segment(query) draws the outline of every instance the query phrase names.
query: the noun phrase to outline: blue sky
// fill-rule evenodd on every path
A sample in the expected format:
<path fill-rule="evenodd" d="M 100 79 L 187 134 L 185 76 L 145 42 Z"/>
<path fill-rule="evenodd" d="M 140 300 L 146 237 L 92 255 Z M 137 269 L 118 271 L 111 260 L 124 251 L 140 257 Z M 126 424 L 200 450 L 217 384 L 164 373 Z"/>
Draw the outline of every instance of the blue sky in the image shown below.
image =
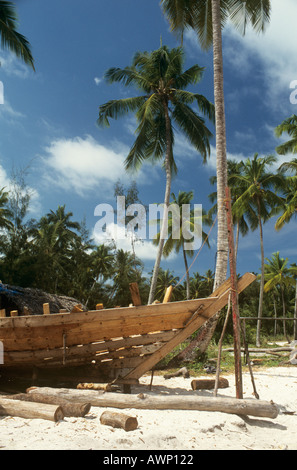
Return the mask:
<path fill-rule="evenodd" d="M 114 204 L 113 187 L 118 178 L 128 186 L 131 177 L 124 173 L 123 163 L 134 138 L 135 123 L 132 116 L 112 123 L 110 129 L 99 129 L 96 125 L 99 105 L 109 100 L 135 94 L 135 90 L 106 84 L 103 79 L 104 71 L 113 66 L 125 67 L 130 64 L 136 51 L 153 50 L 159 48 L 161 36 L 163 44 L 174 47 L 179 44 L 177 38 L 170 32 L 168 24 L 161 11 L 158 0 L 85 0 L 53 0 L 49 2 L 34 0 L 16 1 L 20 22 L 19 30 L 31 43 L 36 69 L 36 74 L 11 54 L 0 50 L 0 79 L 4 85 L 4 104 L 0 105 L 0 187 L 8 186 L 12 168 L 20 169 L 28 167 L 26 180 L 32 191 L 31 216 L 37 218 L 63 204 L 74 214 L 74 219 L 80 221 L 85 217 L 91 236 L 98 217 L 94 216 L 95 207 L 102 203 Z M 258 35 L 251 31 L 243 38 L 228 25 L 223 35 L 227 137 L 228 157 L 239 160 L 255 155 L 275 154 L 275 148 L 280 142 L 274 138 L 274 128 L 284 119 L 297 111 L 295 105 L 290 103 L 290 82 L 297 80 L 296 31 L 297 4 L 295 0 L 272 0 L 272 18 L 265 35 Z M 208 196 L 215 188 L 209 184 L 209 178 L 215 174 L 215 139 L 213 139 L 211 156 L 207 165 L 202 165 L 200 156 L 182 139 L 178 137 L 175 152 L 179 171 L 173 182 L 172 192 L 194 190 L 194 202 L 202 205 L 206 210 L 210 208 Z M 272 220 L 264 226 L 265 257 L 278 250 L 290 263 L 297 262 L 296 243 L 296 220 L 277 233 Z M 203 79 L 196 89 L 213 102 L 213 78 L 212 53 L 201 51 L 194 33 L 189 31 L 184 40 L 186 67 L 197 63 L 205 68 Z M 140 198 L 145 205 L 164 201 L 165 176 L 161 168 L 145 165 L 135 177 Z M 259 233 L 255 232 L 240 240 L 238 272 L 259 271 L 260 265 Z M 211 249 L 204 247 L 192 267 L 191 273 L 215 268 L 216 226 L 210 237 Z M 144 262 L 148 273 L 153 267 L 155 250 L 147 239 L 137 247 L 137 252 Z M 163 261 L 160 266 L 173 270 L 177 276 L 184 276 L 182 254 Z M 290 160 L 293 156 L 281 157 L 278 163 Z"/>

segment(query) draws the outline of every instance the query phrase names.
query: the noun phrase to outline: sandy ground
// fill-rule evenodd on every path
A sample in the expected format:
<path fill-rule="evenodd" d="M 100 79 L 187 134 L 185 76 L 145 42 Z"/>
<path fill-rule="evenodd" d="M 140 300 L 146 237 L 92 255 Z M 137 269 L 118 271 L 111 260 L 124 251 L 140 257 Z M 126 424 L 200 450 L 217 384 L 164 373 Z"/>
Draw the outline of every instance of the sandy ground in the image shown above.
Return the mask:
<path fill-rule="evenodd" d="M 105 408 L 92 408 L 84 418 L 65 418 L 57 423 L 39 419 L 27 419 L 6 416 L 0 418 L 0 450 L 129 450 L 186 450 L 190 451 L 207 450 L 297 450 L 297 366 L 291 366 L 267 369 L 254 368 L 254 377 L 260 400 L 274 401 L 280 408 L 280 412 L 276 419 L 251 417 L 242 418 L 237 415 L 218 412 L 167 410 L 146 410 L 130 409 L 117 411 L 138 417 L 138 429 L 129 432 L 100 424 L 100 417 Z M 213 396 L 213 391 L 192 391 L 191 380 L 198 377 L 165 379 L 161 376 L 154 376 L 152 391 L 149 390 L 150 375 L 140 378 L 141 386 L 132 388 L 132 393 L 144 392 L 154 395 L 169 394 Z M 225 375 L 229 382 L 229 388 L 218 390 L 218 396 L 236 397 L 233 375 Z M 244 398 L 254 398 L 250 373 L 243 373 Z M 296 412 L 290 415 L 286 412 Z"/>

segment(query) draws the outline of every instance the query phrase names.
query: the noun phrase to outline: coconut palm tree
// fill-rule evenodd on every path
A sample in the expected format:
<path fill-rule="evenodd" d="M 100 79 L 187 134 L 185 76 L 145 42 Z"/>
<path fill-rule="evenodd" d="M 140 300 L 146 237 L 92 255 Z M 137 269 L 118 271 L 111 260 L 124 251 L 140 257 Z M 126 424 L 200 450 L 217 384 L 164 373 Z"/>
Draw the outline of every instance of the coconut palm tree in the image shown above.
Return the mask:
<path fill-rule="evenodd" d="M 173 31 L 183 33 L 186 28 L 192 28 L 197 34 L 201 46 L 205 51 L 213 45 L 214 91 L 216 134 L 217 182 L 218 225 L 217 242 L 217 257 L 214 288 L 218 287 L 226 278 L 228 259 L 227 223 L 225 209 L 225 190 L 227 183 L 227 161 L 225 115 L 223 63 L 222 40 L 222 31 L 229 17 L 239 32 L 244 33 L 249 22 L 256 31 L 264 31 L 265 25 L 269 21 L 270 7 L 270 0 L 160 0 L 165 14 L 169 19 Z"/>
<path fill-rule="evenodd" d="M 7 205 L 9 197 L 9 192 L 6 192 L 4 186 L 0 191 L 0 229 L 11 229 L 13 225 L 11 221 L 8 219 L 10 219 L 12 215 L 11 211 L 7 208 Z"/>
<path fill-rule="evenodd" d="M 236 174 L 230 177 L 230 181 L 239 181 L 242 186 L 242 193 L 233 204 L 233 209 L 234 213 L 237 218 L 241 217 L 245 214 L 247 220 L 252 231 L 259 229 L 260 237 L 261 259 L 261 276 L 257 331 L 257 345 L 260 346 L 260 331 L 263 306 L 264 280 L 264 259 L 263 225 L 274 213 L 275 208 L 279 206 L 281 200 L 276 191 L 283 186 L 283 176 L 279 173 L 275 174 L 268 171 L 272 164 L 276 163 L 276 157 L 272 156 L 261 157 L 256 153 L 252 159 L 247 159 L 243 166 L 241 175 Z"/>
<path fill-rule="evenodd" d="M 126 170 L 137 170 L 145 160 L 154 161 L 163 160 L 166 176 L 166 184 L 164 200 L 164 214 L 162 224 L 160 241 L 153 273 L 148 303 L 153 301 L 164 243 L 164 235 L 166 230 L 168 209 L 170 196 L 172 172 L 177 170 L 173 155 L 174 139 L 173 122 L 202 156 L 203 160 L 207 160 L 210 150 L 209 140 L 212 134 L 205 125 L 204 118 L 192 109 L 191 105 L 195 103 L 203 116 L 214 120 L 214 107 L 203 95 L 186 91 L 187 85 L 199 83 L 204 70 L 196 64 L 187 70 L 183 71 L 184 55 L 182 47 L 170 49 L 166 46 L 161 46 L 158 50 L 151 52 L 136 53 L 131 66 L 123 69 L 117 68 L 112 68 L 107 71 L 105 76 L 109 83 L 119 82 L 127 86 L 132 85 L 139 89 L 143 94 L 135 97 L 117 100 L 112 100 L 100 106 L 98 122 L 99 125 L 109 125 L 109 119 L 120 117 L 130 112 L 134 112 L 138 123 L 137 137 L 125 161 Z"/>
<path fill-rule="evenodd" d="M 297 153 L 297 117 L 294 113 L 292 116 L 284 120 L 280 125 L 275 128 L 275 136 L 280 137 L 285 133 L 289 135 L 291 139 L 284 143 L 279 145 L 276 149 L 277 153 L 281 155 L 285 155 L 289 153 L 293 153 L 293 154 Z"/>
<path fill-rule="evenodd" d="M 265 282 L 264 287 L 264 292 L 268 292 L 274 288 L 279 287 L 281 295 L 283 314 L 283 326 L 284 336 L 287 337 L 286 326 L 286 312 L 285 293 L 285 289 L 289 287 L 295 287 L 296 282 L 294 277 L 297 273 L 297 268 L 292 266 L 288 268 L 288 258 L 285 259 L 280 257 L 279 252 L 277 252 L 272 254 L 271 259 L 266 258 L 267 263 L 264 266 L 264 278 Z"/>
<path fill-rule="evenodd" d="M 28 65 L 35 70 L 34 65 L 34 60 L 31 51 L 31 47 L 27 39 L 21 34 L 17 30 L 17 26 L 18 18 L 14 4 L 12 2 L 4 1 L 0 1 L 0 24 L 1 46 L 3 49 L 7 49 L 15 53 L 19 57 Z"/>
<path fill-rule="evenodd" d="M 93 276 L 93 282 L 88 295 L 85 305 L 87 306 L 89 302 L 90 296 L 95 286 L 100 280 L 102 284 L 107 278 L 111 278 L 114 272 L 113 266 L 114 258 L 114 254 L 109 246 L 102 244 L 98 246 L 93 250 L 90 256 L 92 276 Z"/>
<path fill-rule="evenodd" d="M 285 224 L 289 222 L 296 213 L 297 209 L 297 159 L 294 159 L 289 162 L 285 162 L 280 166 L 279 171 L 285 174 L 283 192 L 283 204 L 280 205 L 280 211 L 282 213 L 277 220 L 275 226 L 276 230 L 280 230 Z M 295 175 L 289 176 L 286 172 L 289 171 L 295 172 Z"/>
<path fill-rule="evenodd" d="M 124 306 L 130 304 L 130 298 L 129 283 L 134 282 L 141 282 L 141 273 L 143 266 L 142 262 L 137 258 L 134 257 L 130 252 L 120 249 L 116 251 L 114 256 L 113 287 L 112 292 L 113 302 L 117 305 Z"/>
<path fill-rule="evenodd" d="M 196 217 L 193 208 L 189 213 L 190 217 L 188 221 L 183 215 L 183 208 L 186 205 L 190 205 L 194 195 L 193 191 L 188 192 L 180 191 L 177 197 L 173 192 L 171 196 L 172 198 L 171 205 L 177 210 L 177 214 L 170 212 L 168 219 L 168 237 L 164 245 L 163 253 L 164 257 L 168 257 L 174 249 L 177 254 L 182 249 L 185 268 L 186 280 L 186 298 L 190 300 L 190 278 L 188 262 L 188 256 L 193 258 L 194 250 L 187 249 L 187 242 L 189 242 L 189 235 L 194 233 L 197 228 L 203 225 L 211 225 L 212 221 L 211 217 L 204 211 L 202 211 L 202 216 Z M 158 233 L 153 243 L 157 244 L 159 243 L 160 233 Z M 201 230 L 202 239 L 203 241 L 207 239 L 207 234 Z M 176 220 L 179 220 L 178 227 Z"/>

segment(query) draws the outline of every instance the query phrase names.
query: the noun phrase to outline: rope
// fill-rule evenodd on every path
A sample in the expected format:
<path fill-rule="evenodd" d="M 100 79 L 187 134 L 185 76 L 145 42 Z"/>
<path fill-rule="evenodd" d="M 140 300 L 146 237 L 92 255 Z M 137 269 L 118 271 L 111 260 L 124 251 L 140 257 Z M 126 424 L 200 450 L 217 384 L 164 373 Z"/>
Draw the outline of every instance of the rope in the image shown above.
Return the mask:
<path fill-rule="evenodd" d="M 199 250 L 190 266 L 189 267 L 186 271 L 185 273 L 179 281 L 173 288 L 174 289 L 179 285 L 190 270 L 193 265 L 194 264 L 202 249 L 204 245 L 207 241 L 214 226 L 216 222 L 217 218 L 217 215 L 205 239 Z"/>

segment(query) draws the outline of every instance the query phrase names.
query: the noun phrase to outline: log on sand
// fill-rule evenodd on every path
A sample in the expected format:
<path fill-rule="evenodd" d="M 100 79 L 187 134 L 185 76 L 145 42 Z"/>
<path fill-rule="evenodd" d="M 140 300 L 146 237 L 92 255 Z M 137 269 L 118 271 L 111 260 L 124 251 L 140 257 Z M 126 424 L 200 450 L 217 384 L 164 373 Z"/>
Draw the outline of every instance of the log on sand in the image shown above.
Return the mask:
<path fill-rule="evenodd" d="M 274 418 L 278 417 L 278 406 L 272 402 L 263 401 L 261 400 L 214 397 L 186 396 L 179 395 L 173 396 L 151 396 L 143 394 L 135 395 L 129 395 L 114 393 L 106 393 L 94 390 L 86 390 L 59 388 L 54 389 L 47 387 L 32 387 L 27 389 L 27 393 L 55 394 L 60 398 L 76 402 L 88 402 L 95 407 L 107 407 L 123 409 L 127 408 L 144 409 L 154 409 L 159 410 L 166 409 L 187 410 L 212 411 L 254 416 Z"/>
<path fill-rule="evenodd" d="M 100 422 L 101 424 L 111 426 L 115 428 L 121 428 L 127 431 L 135 430 L 138 426 L 138 422 L 136 417 L 131 416 L 121 413 L 108 411 L 104 411 L 100 417 Z"/>
<path fill-rule="evenodd" d="M 195 379 L 191 381 L 191 386 L 193 390 L 210 390 L 215 388 L 215 379 Z M 229 383 L 227 379 L 222 377 L 220 377 L 218 383 L 218 388 L 227 388 L 229 387 Z"/>
<path fill-rule="evenodd" d="M 90 403 L 76 403 L 70 402 L 64 399 L 59 398 L 55 396 L 46 395 L 35 393 L 26 394 L 28 393 L 20 393 L 10 396 L 9 395 L 9 399 L 46 404 L 57 405 L 61 407 L 64 417 L 83 417 L 90 411 L 91 405 Z"/>
<path fill-rule="evenodd" d="M 31 419 L 43 419 L 50 420 L 56 422 L 62 420 L 64 416 L 61 406 L 50 404 L 43 404 L 41 407 L 39 403 L 31 402 L 25 402 L 18 400 L 10 399 L 6 397 L 0 396 L 0 416 L 11 416 L 24 418 Z"/>

